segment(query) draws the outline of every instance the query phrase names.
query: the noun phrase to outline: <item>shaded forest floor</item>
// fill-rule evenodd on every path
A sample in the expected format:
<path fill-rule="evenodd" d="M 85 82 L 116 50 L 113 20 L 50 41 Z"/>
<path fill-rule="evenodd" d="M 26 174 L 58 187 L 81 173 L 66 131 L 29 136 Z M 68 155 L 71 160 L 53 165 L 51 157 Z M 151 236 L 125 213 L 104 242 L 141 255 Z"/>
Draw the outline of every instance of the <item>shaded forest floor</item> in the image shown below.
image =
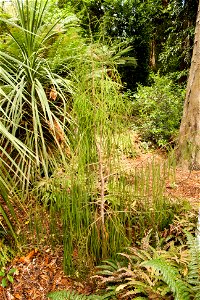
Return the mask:
<path fill-rule="evenodd" d="M 48 300 L 46 296 L 50 291 L 67 289 L 72 289 L 85 294 L 89 294 L 93 292 L 93 283 L 89 280 L 84 282 L 77 279 L 74 280 L 64 275 L 63 271 L 62 260 L 63 253 L 62 249 L 57 248 L 55 252 L 49 248 L 47 247 L 42 250 L 32 249 L 27 253 L 25 257 L 15 258 L 8 268 L 17 268 L 17 273 L 14 277 L 14 283 L 5 288 L 0 287 L 0 300 L 6 299 L 9 300 Z M 198 207 L 200 199 L 200 171 L 185 171 L 180 168 L 176 168 L 175 182 L 172 183 L 166 182 L 166 195 L 173 199 L 188 199 L 190 202 L 193 208 Z M 162 162 L 163 158 L 162 155 L 157 154 L 145 153 L 133 159 L 124 157 L 123 162 L 122 163 L 128 168 L 139 167 L 144 165 L 152 159 L 152 157 L 157 160 Z"/>

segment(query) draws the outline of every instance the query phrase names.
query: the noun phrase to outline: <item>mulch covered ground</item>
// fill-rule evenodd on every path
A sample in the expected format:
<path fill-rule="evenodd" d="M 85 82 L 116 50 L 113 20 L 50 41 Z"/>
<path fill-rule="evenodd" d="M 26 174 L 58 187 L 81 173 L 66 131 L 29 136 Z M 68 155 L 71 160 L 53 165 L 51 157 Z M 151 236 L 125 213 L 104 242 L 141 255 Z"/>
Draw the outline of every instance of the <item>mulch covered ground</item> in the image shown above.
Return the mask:
<path fill-rule="evenodd" d="M 199 204 L 200 206 L 200 171 L 185 171 L 179 168 L 177 168 L 176 173 L 176 180 L 174 183 L 174 187 L 173 185 L 169 186 L 168 185 L 166 186 L 168 193 L 174 197 L 189 200 L 193 207 L 198 207 Z"/>
<path fill-rule="evenodd" d="M 43 250 L 31 249 L 22 257 L 15 258 L 8 268 L 8 270 L 13 267 L 18 270 L 14 276 L 14 283 L 5 288 L 0 287 L 0 300 L 6 299 L 9 300 L 47 300 L 47 294 L 52 291 L 65 289 L 67 290 L 72 289 L 81 293 L 90 294 L 92 291 L 92 284 L 71 279 L 70 277 L 65 276 L 63 272 L 62 261 L 63 254 L 61 248 L 54 251 L 49 248 L 44 248 Z M 176 181 L 172 184 L 166 183 L 166 192 L 171 198 L 189 199 L 194 208 L 198 206 L 200 201 L 200 171 L 194 171 L 190 172 L 177 169 L 176 174 Z M 139 164 L 149 159 L 148 154 L 136 159 L 135 164 Z"/>
<path fill-rule="evenodd" d="M 48 248 L 47 248 L 42 251 L 39 251 L 36 249 L 31 250 L 25 257 L 15 258 L 9 268 L 15 268 L 18 270 L 14 276 L 14 283 L 5 288 L 0 287 L 0 299 L 15 300 L 43 300 L 48 299 L 47 294 L 52 291 L 65 290 L 75 290 L 80 293 L 89 294 L 90 292 L 90 288 L 88 284 L 84 283 L 84 284 L 74 280 L 64 275 L 63 271 L 62 262 L 62 258 L 63 254 L 61 250 L 54 252 Z"/>

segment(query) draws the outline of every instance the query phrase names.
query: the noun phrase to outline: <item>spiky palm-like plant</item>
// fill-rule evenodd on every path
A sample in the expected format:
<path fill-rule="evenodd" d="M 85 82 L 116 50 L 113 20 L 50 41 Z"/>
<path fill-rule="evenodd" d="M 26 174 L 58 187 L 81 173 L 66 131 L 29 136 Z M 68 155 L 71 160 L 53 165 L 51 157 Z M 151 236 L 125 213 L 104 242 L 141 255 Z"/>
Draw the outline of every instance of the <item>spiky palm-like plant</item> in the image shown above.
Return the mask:
<path fill-rule="evenodd" d="M 12 2 L 15 10 L 14 17 L 4 20 L 7 25 L 9 39 L 11 46 L 6 48 L 6 51 L 0 51 L 0 130 L 1 138 L 0 147 L 1 155 L 0 159 L 1 169 L 0 181 L 6 186 L 13 189 L 16 185 L 24 191 L 37 175 L 43 173 L 46 177 L 49 171 L 49 167 L 55 163 L 55 152 L 60 153 L 64 159 L 63 149 L 67 144 L 67 126 L 70 122 L 70 118 L 68 112 L 66 92 L 71 92 L 68 81 L 51 72 L 51 70 L 45 58 L 45 49 L 57 33 L 58 20 L 52 24 L 45 22 L 48 10 L 48 0 L 42 1 L 43 0 L 23 1 L 17 0 Z"/>
<path fill-rule="evenodd" d="M 63 164 L 66 159 L 65 149 L 68 147 L 68 142 L 67 133 L 71 119 L 68 113 L 68 99 L 66 95 L 73 92 L 69 81 L 53 73 L 45 57 L 46 50 L 62 29 L 58 18 L 52 25 L 48 21 L 48 5 L 50 1 L 46 0 L 27 0 L 23 1 L 17 0 L 12 1 L 12 16 L 0 19 L 5 25 L 7 31 L 4 35 L 4 50 L 0 52 L 0 194 L 5 205 L 0 201 L 0 209 L 5 221 L 13 234 L 14 235 L 13 229 L 8 217 L 8 209 L 15 219 L 14 211 L 10 201 L 6 194 L 15 195 L 20 191 L 19 204 L 21 204 L 21 199 L 27 195 L 29 188 L 40 175 L 47 177 L 50 171 L 58 162 L 60 157 Z M 69 17 L 68 22 L 76 19 L 73 17 Z"/>

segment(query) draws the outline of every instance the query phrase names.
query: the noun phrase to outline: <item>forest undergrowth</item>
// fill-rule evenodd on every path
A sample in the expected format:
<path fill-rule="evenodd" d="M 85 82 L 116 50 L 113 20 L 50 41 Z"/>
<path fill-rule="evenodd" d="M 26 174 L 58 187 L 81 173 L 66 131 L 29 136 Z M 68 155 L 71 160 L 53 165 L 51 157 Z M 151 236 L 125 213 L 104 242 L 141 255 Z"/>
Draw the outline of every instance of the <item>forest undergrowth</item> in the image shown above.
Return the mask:
<path fill-rule="evenodd" d="M 84 38 L 79 27 L 74 26 L 78 21 L 74 14 L 64 19 L 52 19 L 51 25 L 47 13 L 48 1 L 27 1 L 23 2 L 16 0 L 17 19 L 13 19 L 6 15 L 3 21 L 8 31 L 0 50 L 2 71 L 0 77 L 1 124 L 0 159 L 0 208 L 1 212 L 0 227 L 1 240 L 0 265 L 1 293 L 5 299 L 111 299 L 172 299 L 181 300 L 199 298 L 199 246 L 196 236 L 198 232 L 199 172 L 192 171 L 182 177 L 176 162 L 175 142 L 180 121 L 185 89 L 177 85 L 165 75 L 153 74 L 149 76 L 149 86 L 139 85 L 135 92 L 125 91 L 117 67 L 128 62 L 134 68 L 138 62 L 128 55 L 131 48 L 124 43 L 114 44 L 101 39 L 95 41 L 91 31 L 90 38 Z M 189 201 L 184 189 L 191 178 L 195 179 L 191 187 L 193 202 Z M 83 287 L 86 279 L 90 278 L 91 289 Z M 30 288 L 29 272 L 35 284 Z M 62 51 L 67 43 L 67 52 Z"/>
<path fill-rule="evenodd" d="M 63 254 L 69 250 L 63 247 L 64 227 L 58 210 L 54 208 L 55 203 L 46 201 L 50 199 L 54 201 L 62 198 L 54 198 L 61 193 L 60 184 L 61 175 L 65 181 L 66 177 L 63 173 L 57 173 L 57 186 L 52 177 L 44 194 L 45 206 L 41 200 L 41 195 L 37 205 L 31 198 L 29 204 L 32 212 L 29 219 L 24 222 L 24 216 L 20 215 L 23 224 L 19 233 L 23 236 L 21 255 L 10 249 L 6 243 L 4 250 L 1 255 L 5 260 L 5 273 L 12 269 L 18 270 L 13 276 L 13 282 L 8 284 L 1 292 L 13 295 L 26 295 L 27 299 L 35 294 L 37 299 L 46 299 L 47 293 L 58 290 L 63 290 L 61 294 L 51 294 L 50 299 L 87 299 L 91 293 L 95 294 L 92 299 L 122 299 L 132 299 L 133 295 L 147 299 L 171 299 L 173 291 L 171 285 L 162 278 L 162 274 L 158 275 L 155 270 L 143 266 L 143 262 L 158 259 L 164 261 L 163 270 L 167 270 L 165 264 L 171 264 L 174 268 L 174 277 L 177 269 L 180 273 L 181 278 L 186 281 L 189 268 L 191 251 L 187 239 L 187 234 L 195 234 L 197 223 L 197 216 L 199 196 L 198 188 L 195 195 L 192 191 L 199 185 L 199 174 L 180 173 L 178 169 L 170 163 L 159 153 L 145 152 L 138 146 L 138 137 L 134 134 L 132 135 L 136 138 L 135 157 L 127 157 L 126 148 L 120 150 L 119 166 L 112 175 L 112 185 L 106 185 L 106 209 L 111 214 L 109 196 L 113 196 L 121 201 L 125 202 L 124 211 L 118 209 L 117 213 L 128 216 L 123 224 L 128 243 L 117 249 L 115 253 L 107 255 L 95 262 L 91 258 L 91 253 L 87 253 L 85 239 L 81 245 L 74 239 L 70 255 L 71 261 L 71 276 L 69 277 L 69 268 L 66 272 L 67 277 L 62 275 Z M 30 288 L 28 276 L 33 273 L 34 283 Z M 159 202 L 152 202 L 153 192 L 159 197 Z M 37 268 L 41 269 L 41 280 L 37 275 Z M 189 181 L 189 188 L 186 195 L 184 188 Z M 157 177 L 158 185 L 152 178 L 152 173 Z M 130 198 L 134 198 L 129 207 L 127 204 Z M 52 263 L 58 254 L 57 262 Z M 137 179 L 137 187 L 133 186 Z M 70 193 L 69 185 L 66 193 Z M 190 195 L 190 202 L 186 199 Z M 54 283 L 52 287 L 50 277 Z M 177 278 L 173 277 L 176 283 Z M 32 294 L 28 295 L 31 289 Z M 53 183 L 53 188 L 49 186 Z M 143 200 L 148 197 L 148 201 Z M 12 261 L 11 257 L 16 257 Z M 94 267 L 99 264 L 99 268 Z M 22 282 L 26 279 L 26 284 Z M 68 294 L 64 290 L 69 290 Z M 161 189 L 162 193 L 157 192 Z M 9 264 L 7 259 L 11 260 Z M 114 191 L 110 188 L 114 187 Z M 52 194 L 55 190 L 56 194 Z"/>

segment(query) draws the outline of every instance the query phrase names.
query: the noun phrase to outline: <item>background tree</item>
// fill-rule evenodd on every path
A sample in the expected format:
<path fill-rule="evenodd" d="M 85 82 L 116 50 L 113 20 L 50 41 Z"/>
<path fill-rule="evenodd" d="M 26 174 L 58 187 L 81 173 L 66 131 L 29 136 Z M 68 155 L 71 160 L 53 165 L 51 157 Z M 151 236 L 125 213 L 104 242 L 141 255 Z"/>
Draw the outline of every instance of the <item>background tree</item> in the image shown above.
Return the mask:
<path fill-rule="evenodd" d="M 178 153 L 179 157 L 179 161 L 184 165 L 191 169 L 200 170 L 200 91 L 199 87 L 200 71 L 200 63 L 199 65 L 200 57 L 200 3 L 199 3 L 196 26 L 194 46 L 191 66 L 187 86 L 187 90 L 182 120 L 180 129 L 179 142 L 179 149 Z"/>

